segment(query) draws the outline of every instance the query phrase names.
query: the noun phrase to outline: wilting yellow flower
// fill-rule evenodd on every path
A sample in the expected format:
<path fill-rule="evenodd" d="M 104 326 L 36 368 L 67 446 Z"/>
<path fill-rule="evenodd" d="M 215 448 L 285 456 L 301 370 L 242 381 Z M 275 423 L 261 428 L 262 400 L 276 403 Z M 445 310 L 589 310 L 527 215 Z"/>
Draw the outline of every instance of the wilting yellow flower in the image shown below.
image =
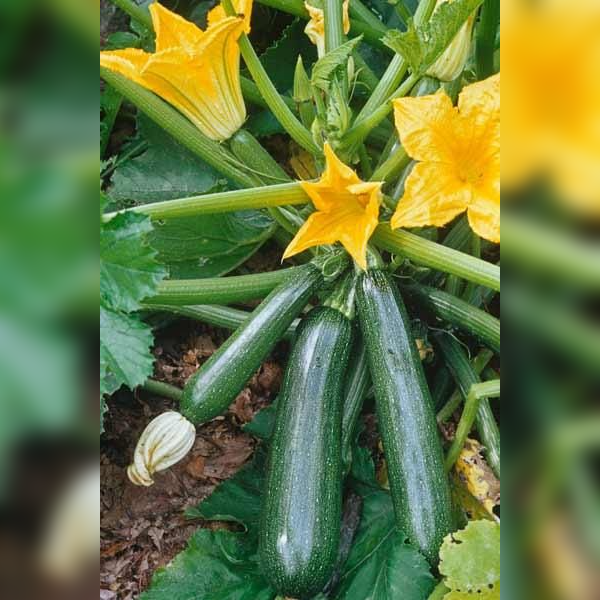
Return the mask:
<path fill-rule="evenodd" d="M 480 236 L 494 242 L 500 242 L 500 76 L 496 75 L 485 80 L 465 87 L 459 96 L 458 107 L 454 108 L 449 97 L 444 92 L 429 96 L 400 98 L 394 101 L 396 126 L 402 143 L 407 153 L 419 162 L 406 180 L 404 194 L 391 221 L 392 228 L 429 226 L 442 226 L 466 210 L 471 228 Z"/>
<path fill-rule="evenodd" d="M 339 160 L 327 142 L 324 148 L 326 160 L 326 168 L 319 182 L 301 182 L 302 187 L 311 199 L 317 211 L 310 216 L 285 251 L 284 259 L 299 253 L 313 246 L 332 244 L 339 240 L 360 267 L 366 269 L 366 254 L 367 244 L 378 223 L 379 208 L 381 200 L 381 189 L 383 182 L 363 182 L 354 171 Z"/>
<path fill-rule="evenodd" d="M 468 59 L 470 50 L 472 33 L 476 15 L 472 14 L 467 20 L 451 43 L 437 60 L 433 64 L 428 70 L 427 74 L 442 81 L 451 81 L 457 78 L 462 72 Z M 449 0 L 437 0 L 436 9 L 442 4 Z"/>
<path fill-rule="evenodd" d="M 547 176 L 568 205 L 600 218 L 600 3 L 596 0 L 541 0 L 537 2 L 518 2 L 514 0 L 504 0 L 501 5 L 502 33 L 501 59 L 506 68 L 503 83 L 504 101 L 502 175 L 504 186 L 516 187 L 539 175 Z"/>
<path fill-rule="evenodd" d="M 252 0 L 241 0 L 238 4 L 244 11 L 244 18 L 226 17 L 219 6 L 209 14 L 209 27 L 205 31 L 155 2 L 149 7 L 156 35 L 156 53 L 148 53 L 139 49 L 129 49 L 101 52 L 101 65 L 119 73 L 150 90 L 174 106 L 193 122 L 205 135 L 214 140 L 225 140 L 232 136 L 245 122 L 246 110 L 241 90 L 239 70 L 240 58 L 238 39 L 243 32 L 248 30 Z"/>
<path fill-rule="evenodd" d="M 325 25 L 324 10 L 313 6 L 305 1 L 305 7 L 309 14 L 310 20 L 305 28 L 305 32 L 313 44 L 317 46 L 317 50 L 319 58 L 325 55 Z M 346 34 L 350 31 L 349 8 L 349 0 L 345 0 L 343 4 L 343 21 L 344 33 Z"/>

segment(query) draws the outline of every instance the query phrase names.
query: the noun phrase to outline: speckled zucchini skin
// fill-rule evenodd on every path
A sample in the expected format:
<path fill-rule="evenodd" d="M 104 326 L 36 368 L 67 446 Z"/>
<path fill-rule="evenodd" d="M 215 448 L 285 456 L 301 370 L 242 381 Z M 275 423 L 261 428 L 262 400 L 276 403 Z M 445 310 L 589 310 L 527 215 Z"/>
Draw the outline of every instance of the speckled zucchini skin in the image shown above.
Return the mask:
<path fill-rule="evenodd" d="M 274 290 L 253 312 L 249 319 L 230 337 L 188 381 L 184 389 L 179 411 L 192 422 L 199 425 L 223 413 L 233 401 L 282 337 L 291 323 L 301 312 L 313 294 L 323 282 L 322 274 L 315 266 L 308 264 L 287 281 Z"/>
<path fill-rule="evenodd" d="M 397 525 L 433 564 L 437 563 L 439 548 L 445 535 L 453 530 L 453 524 L 449 484 L 443 462 L 443 454 L 431 398 L 417 349 L 410 328 L 410 321 L 404 304 L 395 285 L 387 274 L 378 269 L 362 274 L 357 291 L 357 306 L 361 328 L 366 346 L 375 393 L 378 419 L 386 460 Z"/>
<path fill-rule="evenodd" d="M 335 308 L 320 307 L 313 310 L 302 322 L 287 366 L 282 390 L 279 396 L 276 423 L 271 443 L 263 503 L 259 550 L 262 570 L 275 589 L 283 596 L 301 599 L 311 598 L 325 586 L 335 567 L 339 547 L 342 498 L 341 430 L 344 375 L 348 360 L 352 334 L 352 323 Z"/>

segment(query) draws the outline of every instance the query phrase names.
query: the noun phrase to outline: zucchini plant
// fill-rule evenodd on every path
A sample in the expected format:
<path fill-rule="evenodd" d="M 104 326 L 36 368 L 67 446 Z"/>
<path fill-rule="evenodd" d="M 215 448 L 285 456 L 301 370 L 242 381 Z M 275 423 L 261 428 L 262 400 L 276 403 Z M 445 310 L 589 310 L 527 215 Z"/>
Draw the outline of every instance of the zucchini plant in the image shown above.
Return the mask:
<path fill-rule="evenodd" d="M 422 599 L 445 592 L 437 568 L 449 535 L 466 525 L 465 484 L 454 475 L 469 436 L 477 437 L 495 474 L 500 475 L 496 398 L 500 329 L 494 306 L 499 290 L 499 75 L 496 68 L 497 13 L 483 0 L 393 2 L 388 5 L 362 0 L 225 0 L 209 10 L 206 2 L 177 2 L 176 12 L 160 4 L 113 0 L 131 19 L 133 33 L 101 52 L 101 78 L 121 101 L 104 128 L 104 203 L 101 218 L 101 388 L 104 419 L 119 387 L 138 388 L 170 398 L 174 408 L 151 420 L 138 441 L 128 472 L 131 483 L 150 487 L 161 472 L 184 460 L 204 425 L 223 416 L 280 341 L 290 347 L 276 410 L 266 409 L 270 426 L 262 435 L 254 463 L 197 508 L 195 516 L 243 523 L 246 532 L 199 531 L 183 554 L 157 576 L 142 597 L 160 599 L 174 593 L 181 598 Z M 153 328 L 159 315 L 197 320 L 228 331 L 227 338 L 187 380 L 182 390 L 153 379 Z M 134 116 L 138 139 L 120 147 L 123 126 Z M 251 503 L 253 518 L 240 516 L 230 495 Z M 286 264 L 275 269 L 259 258 L 270 253 Z M 266 22 L 285 24 L 281 34 L 269 33 Z M 480 527 L 481 535 L 496 535 L 496 528 Z M 468 353 L 484 357 L 473 366 Z"/>

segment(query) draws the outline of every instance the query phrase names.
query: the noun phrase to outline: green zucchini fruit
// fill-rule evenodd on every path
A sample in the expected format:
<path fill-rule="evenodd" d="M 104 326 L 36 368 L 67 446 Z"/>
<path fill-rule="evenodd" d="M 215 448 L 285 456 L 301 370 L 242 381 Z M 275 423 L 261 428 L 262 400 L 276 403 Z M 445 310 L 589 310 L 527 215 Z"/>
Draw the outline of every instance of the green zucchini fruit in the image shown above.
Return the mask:
<path fill-rule="evenodd" d="M 449 483 L 444 467 L 443 454 L 431 398 L 405 306 L 395 285 L 386 273 L 380 270 L 371 270 L 361 275 L 357 289 L 357 308 L 362 332 L 367 351 L 374 388 L 379 427 L 382 438 L 397 526 L 423 553 L 433 565 L 437 562 L 439 548 L 445 536 L 453 530 L 453 521 Z"/>
<path fill-rule="evenodd" d="M 180 411 L 187 419 L 196 424 L 201 424 L 223 413 L 234 400 L 277 343 L 284 335 L 289 326 L 305 307 L 309 299 L 323 282 L 322 272 L 312 264 L 308 264 L 295 271 L 294 277 L 287 280 L 269 294 L 265 299 L 253 312 L 250 317 L 201 367 L 188 381 L 183 391 Z"/>
<path fill-rule="evenodd" d="M 301 599 L 311 598 L 325 586 L 334 571 L 339 550 L 342 495 L 341 432 L 343 379 L 347 364 L 352 335 L 352 322 L 337 309 L 324 306 L 313 309 L 301 322 L 285 373 L 283 386 L 278 398 L 277 415 L 271 443 L 263 501 L 259 549 L 260 563 L 264 574 L 280 595 Z"/>

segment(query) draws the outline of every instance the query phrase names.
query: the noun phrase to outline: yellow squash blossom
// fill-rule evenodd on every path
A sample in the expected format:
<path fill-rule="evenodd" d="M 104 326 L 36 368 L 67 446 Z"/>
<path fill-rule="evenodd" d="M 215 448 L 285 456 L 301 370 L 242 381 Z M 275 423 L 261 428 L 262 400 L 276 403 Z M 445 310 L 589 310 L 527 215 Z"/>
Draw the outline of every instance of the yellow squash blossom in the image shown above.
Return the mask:
<path fill-rule="evenodd" d="M 235 7 L 243 13 L 243 17 L 226 17 L 220 6 L 209 13 L 209 26 L 204 32 L 194 24 L 156 3 L 149 6 L 156 35 L 156 51 L 151 54 L 138 48 L 101 52 L 101 65 L 120 74 L 152 91 L 175 107 L 187 117 L 209 138 L 221 141 L 229 138 L 242 126 L 246 117 L 246 110 L 241 90 L 239 73 L 240 55 L 238 40 L 244 31 L 248 31 L 252 0 L 239 0 Z"/>
<path fill-rule="evenodd" d="M 339 160 L 327 142 L 324 148 L 326 160 L 326 169 L 318 182 L 301 182 L 302 187 L 311 199 L 317 211 L 310 216 L 285 251 L 284 259 L 299 253 L 313 246 L 332 244 L 339 240 L 360 267 L 366 269 L 366 253 L 368 241 L 377 226 L 381 199 L 381 189 L 383 182 L 363 182 L 354 171 Z"/>
<path fill-rule="evenodd" d="M 444 92 L 429 96 L 400 98 L 394 101 L 395 119 L 401 141 L 408 155 L 419 161 L 405 182 L 405 192 L 391 221 L 392 227 L 442 226 L 466 210 L 470 226 L 480 236 L 497 244 L 500 240 L 500 76 L 496 75 L 466 87 L 459 96 L 458 107 L 454 107 L 449 97 Z"/>
<path fill-rule="evenodd" d="M 324 10 L 313 6 L 305 1 L 305 7 L 309 14 L 310 19 L 305 29 L 305 33 L 313 44 L 317 46 L 317 50 L 319 58 L 325 55 L 325 37 Z M 343 4 L 343 21 L 344 33 L 346 34 L 350 31 L 349 8 L 349 0 L 345 0 Z"/>

